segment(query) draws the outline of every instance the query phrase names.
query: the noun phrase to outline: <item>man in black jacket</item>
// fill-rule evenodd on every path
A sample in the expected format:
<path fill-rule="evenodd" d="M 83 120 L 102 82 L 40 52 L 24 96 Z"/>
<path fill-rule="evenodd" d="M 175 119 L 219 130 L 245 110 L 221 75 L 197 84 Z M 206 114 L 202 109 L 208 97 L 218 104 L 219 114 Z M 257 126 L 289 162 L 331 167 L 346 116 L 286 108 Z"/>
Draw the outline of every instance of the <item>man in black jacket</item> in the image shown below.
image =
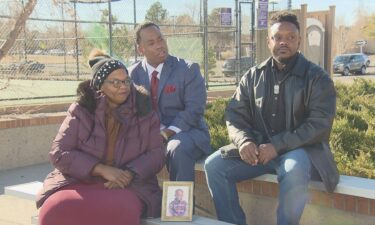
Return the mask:
<path fill-rule="evenodd" d="M 321 178 L 328 192 L 332 192 L 338 183 L 339 176 L 338 171 L 328 144 L 336 107 L 336 94 L 333 83 L 325 71 L 305 58 L 298 50 L 300 45 L 300 33 L 299 24 L 295 15 L 288 12 L 279 12 L 270 19 L 268 35 L 268 44 L 272 57 L 248 71 L 242 78 L 237 89 L 226 110 L 226 122 L 232 145 L 223 147 L 223 149 L 238 149 L 239 153 L 237 158 L 226 158 L 220 155 L 220 150 L 213 154 L 206 160 L 205 167 L 209 188 L 215 204 L 218 219 L 240 225 L 246 224 L 245 214 L 239 204 L 236 183 L 244 180 L 254 178 L 265 173 L 277 173 L 279 185 L 279 203 L 277 211 L 277 225 L 298 225 L 305 205 L 308 199 L 308 184 L 311 178 Z"/>

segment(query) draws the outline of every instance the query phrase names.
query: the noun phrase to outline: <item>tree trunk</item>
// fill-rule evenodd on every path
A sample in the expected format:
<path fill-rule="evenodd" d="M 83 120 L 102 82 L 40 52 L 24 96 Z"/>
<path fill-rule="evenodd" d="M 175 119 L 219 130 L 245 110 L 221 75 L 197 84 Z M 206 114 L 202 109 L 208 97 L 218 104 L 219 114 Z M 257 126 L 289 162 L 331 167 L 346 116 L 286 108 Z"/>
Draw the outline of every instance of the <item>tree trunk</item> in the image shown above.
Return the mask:
<path fill-rule="evenodd" d="M 0 61 L 2 60 L 11 48 L 12 47 L 25 24 L 26 20 L 28 19 L 32 12 L 37 2 L 37 0 L 29 0 L 27 4 L 25 6 L 23 10 L 16 20 L 16 22 L 8 37 L 0 49 Z"/>

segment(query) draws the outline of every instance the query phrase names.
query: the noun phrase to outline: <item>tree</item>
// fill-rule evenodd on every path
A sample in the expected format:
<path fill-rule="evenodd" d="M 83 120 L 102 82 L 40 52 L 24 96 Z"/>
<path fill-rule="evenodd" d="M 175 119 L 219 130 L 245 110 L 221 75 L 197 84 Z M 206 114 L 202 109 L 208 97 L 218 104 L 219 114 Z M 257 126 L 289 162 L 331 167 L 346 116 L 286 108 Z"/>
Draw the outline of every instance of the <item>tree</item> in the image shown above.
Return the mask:
<path fill-rule="evenodd" d="M 147 11 L 145 18 L 147 20 L 153 22 L 157 24 L 160 24 L 166 19 L 167 15 L 167 10 L 163 8 L 162 4 L 158 1 L 156 2 L 150 6 L 150 7 Z"/>
<path fill-rule="evenodd" d="M 225 26 L 221 26 L 220 9 L 221 8 L 214 8 L 208 16 L 208 25 L 212 27 L 210 28 L 209 26 L 209 46 L 213 48 L 218 56 L 221 51 L 222 51 L 227 48 L 232 48 L 231 43 L 233 43 L 234 34 L 232 31 L 228 31 L 228 28 Z"/>
<path fill-rule="evenodd" d="M 105 9 L 101 11 L 101 22 L 105 22 L 107 23 L 95 24 L 87 31 L 87 36 L 91 37 L 87 43 L 84 48 L 84 52 L 87 53 L 93 48 L 99 48 L 105 50 L 109 52 L 109 39 L 101 37 L 108 37 L 108 20 L 109 10 Z M 128 31 L 126 25 L 113 24 L 112 37 L 113 42 L 112 43 L 112 51 L 114 56 L 119 57 L 124 59 L 128 59 L 131 53 L 131 52 L 128 50 L 132 48 L 132 41 Z M 112 23 L 115 23 L 117 20 L 117 18 L 112 16 Z"/>
<path fill-rule="evenodd" d="M 359 46 L 354 43 L 359 40 L 364 40 L 366 35 L 365 32 L 364 28 L 369 24 L 369 20 L 368 15 L 365 10 L 359 9 L 358 9 L 356 13 L 356 19 L 352 26 L 349 27 L 348 32 L 346 38 L 347 41 L 346 52 L 355 52 L 359 51 Z"/>
<path fill-rule="evenodd" d="M 201 14 L 200 10 L 200 6 L 199 4 L 195 4 L 190 2 L 185 4 L 185 7 L 188 12 L 187 11 L 187 15 L 191 15 L 190 16 L 195 22 L 199 23 L 200 19 L 200 12 Z"/>
<path fill-rule="evenodd" d="M 109 11 L 108 9 L 104 9 L 102 10 L 101 11 L 101 20 L 99 21 L 103 22 L 107 22 L 108 21 Z M 112 15 L 112 22 L 116 22 L 118 21 L 117 17 Z"/>
<path fill-rule="evenodd" d="M 17 18 L 15 24 L 6 40 L 0 49 L 0 61 L 1 61 L 12 47 L 22 30 L 25 26 L 26 21 L 29 17 L 33 11 L 37 2 L 37 0 L 29 0 Z"/>
<path fill-rule="evenodd" d="M 366 37 L 371 38 L 375 38 L 375 14 L 373 14 L 373 15 L 369 17 L 368 22 L 368 23 L 364 28 L 364 33 Z"/>

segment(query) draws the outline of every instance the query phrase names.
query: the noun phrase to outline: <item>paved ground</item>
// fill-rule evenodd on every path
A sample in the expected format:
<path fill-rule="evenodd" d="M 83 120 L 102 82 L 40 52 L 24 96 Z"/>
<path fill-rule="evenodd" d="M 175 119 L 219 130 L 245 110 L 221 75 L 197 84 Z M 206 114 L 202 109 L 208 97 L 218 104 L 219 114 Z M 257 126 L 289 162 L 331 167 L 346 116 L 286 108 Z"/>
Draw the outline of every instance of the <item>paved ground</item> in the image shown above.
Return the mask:
<path fill-rule="evenodd" d="M 27 105 L 34 105 L 50 103 L 61 103 L 65 102 L 69 103 L 74 101 L 76 98 L 76 90 L 77 86 L 80 81 L 73 81 L 65 80 L 67 81 L 45 80 L 18 80 L 14 79 L 10 80 L 0 78 L 0 107 L 18 106 Z M 230 90 L 234 90 L 236 86 L 232 85 L 233 86 L 210 86 L 209 88 L 208 95 L 212 92 Z"/>
<path fill-rule="evenodd" d="M 31 217 L 38 214 L 34 201 L 21 199 L 16 197 L 10 196 L 4 194 L 4 187 L 12 185 L 25 183 L 33 181 L 43 181 L 46 174 L 50 171 L 52 167 L 48 164 L 41 164 L 39 165 L 31 166 L 27 167 L 4 171 L 0 171 L 0 225 L 31 225 Z"/>

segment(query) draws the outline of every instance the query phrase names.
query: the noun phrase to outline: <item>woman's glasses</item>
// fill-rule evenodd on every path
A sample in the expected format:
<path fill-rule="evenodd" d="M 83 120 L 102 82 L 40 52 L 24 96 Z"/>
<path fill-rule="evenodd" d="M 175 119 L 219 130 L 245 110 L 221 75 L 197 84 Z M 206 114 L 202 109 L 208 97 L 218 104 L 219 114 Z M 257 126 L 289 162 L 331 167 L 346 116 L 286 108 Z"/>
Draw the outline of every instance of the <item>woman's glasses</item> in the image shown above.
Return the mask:
<path fill-rule="evenodd" d="M 120 80 L 114 79 L 116 80 L 106 80 L 103 82 L 111 84 L 112 86 L 116 88 L 120 88 L 122 84 L 123 85 L 127 87 L 128 87 L 132 84 L 132 80 L 130 79 Z"/>

